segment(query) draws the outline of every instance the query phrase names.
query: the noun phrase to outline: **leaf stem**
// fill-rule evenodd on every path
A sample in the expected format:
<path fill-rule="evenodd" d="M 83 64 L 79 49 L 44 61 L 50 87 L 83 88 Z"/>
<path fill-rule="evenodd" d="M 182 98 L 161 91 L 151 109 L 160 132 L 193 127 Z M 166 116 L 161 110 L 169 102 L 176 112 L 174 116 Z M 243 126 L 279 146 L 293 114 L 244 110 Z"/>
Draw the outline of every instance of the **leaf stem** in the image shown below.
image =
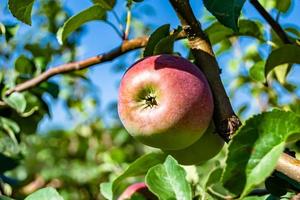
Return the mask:
<path fill-rule="evenodd" d="M 113 28 L 121 39 L 123 39 L 123 36 L 119 29 L 111 22 L 109 21 L 105 21 L 105 23 L 106 23 Z"/>
<path fill-rule="evenodd" d="M 258 1 L 259 0 L 250 0 L 250 2 L 261 15 L 270 25 L 274 31 L 275 31 L 278 36 L 284 43 L 288 44 L 292 44 L 292 43 L 283 29 L 280 25 L 280 24 L 275 21 L 272 17 Z"/>
<path fill-rule="evenodd" d="M 129 35 L 130 28 L 131 22 L 131 10 L 132 9 L 128 8 L 127 13 L 126 23 L 126 27 L 124 33 L 123 40 L 127 40 Z"/>

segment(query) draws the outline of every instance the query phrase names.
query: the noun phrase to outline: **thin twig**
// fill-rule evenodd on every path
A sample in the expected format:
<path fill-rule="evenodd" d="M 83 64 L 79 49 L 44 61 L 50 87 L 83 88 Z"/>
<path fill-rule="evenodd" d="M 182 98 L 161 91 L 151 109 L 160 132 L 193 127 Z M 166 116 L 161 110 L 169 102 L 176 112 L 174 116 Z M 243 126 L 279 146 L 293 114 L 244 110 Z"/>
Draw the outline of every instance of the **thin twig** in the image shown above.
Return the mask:
<path fill-rule="evenodd" d="M 274 31 L 275 31 L 278 36 L 284 43 L 288 44 L 292 44 L 292 43 L 285 32 L 282 28 L 272 17 L 264 8 L 258 1 L 259 0 L 250 0 L 250 2 L 255 8 L 262 16 L 270 25 Z"/>
<path fill-rule="evenodd" d="M 79 61 L 65 64 L 52 68 L 48 70 L 34 78 L 20 84 L 15 87 L 8 90 L 5 94 L 8 96 L 14 92 L 23 92 L 21 91 L 27 90 L 36 86 L 41 83 L 58 74 L 68 73 L 73 71 L 80 70 L 87 68 L 96 64 L 97 64 L 113 60 L 115 58 L 132 50 L 133 50 L 144 47 L 147 43 L 148 39 L 147 37 L 141 37 L 136 39 L 128 40 L 124 41 L 120 46 L 106 53 L 102 54 Z"/>
<path fill-rule="evenodd" d="M 123 39 L 123 36 L 119 29 L 112 23 L 109 21 L 105 21 L 105 23 L 112 27 L 121 39 Z"/>
<path fill-rule="evenodd" d="M 108 52 L 79 61 L 60 65 L 52 68 L 35 77 L 34 78 L 19 84 L 13 88 L 6 91 L 5 95 L 8 96 L 14 92 L 21 92 L 35 87 L 41 83 L 56 75 L 61 74 L 68 73 L 74 71 L 85 69 L 97 64 L 113 60 L 119 56 L 124 54 L 130 51 L 145 47 L 148 41 L 148 37 L 144 36 L 146 37 L 141 37 L 130 40 L 124 40 L 122 44 L 118 47 Z M 183 31 L 178 34 L 177 39 L 181 39 L 186 37 Z"/>
<path fill-rule="evenodd" d="M 112 12 L 112 13 L 119 25 L 121 32 L 124 32 L 124 28 L 122 23 L 119 17 L 113 9 Z"/>

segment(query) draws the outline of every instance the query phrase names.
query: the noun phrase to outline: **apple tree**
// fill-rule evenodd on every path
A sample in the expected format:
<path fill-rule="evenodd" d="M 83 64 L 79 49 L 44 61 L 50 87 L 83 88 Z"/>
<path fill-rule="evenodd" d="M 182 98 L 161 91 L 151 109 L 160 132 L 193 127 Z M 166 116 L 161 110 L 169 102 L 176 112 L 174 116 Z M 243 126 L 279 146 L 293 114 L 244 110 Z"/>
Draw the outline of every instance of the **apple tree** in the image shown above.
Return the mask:
<path fill-rule="evenodd" d="M 300 72 L 298 68 L 300 63 L 300 37 L 299 24 L 283 23 L 281 19 L 294 13 L 299 17 L 299 2 L 290 0 L 248 0 L 206 0 L 200 1 L 178 0 L 161 1 L 139 0 L 87 0 L 89 6 L 71 14 L 66 1 L 52 0 L 41 1 L 27 0 L 0 0 L 0 191 L 0 199 L 24 199 L 28 200 L 65 199 L 159 199 L 163 200 L 172 199 L 186 200 L 195 199 L 300 199 Z M 150 121 L 143 122 L 148 134 L 159 133 L 157 137 L 134 137 L 142 128 L 136 129 L 128 121 L 142 118 L 128 108 L 133 102 L 126 98 L 136 91 L 130 79 L 143 80 L 142 84 L 153 78 L 153 74 L 134 73 L 129 76 L 133 68 L 142 63 L 139 70 L 156 69 L 159 76 L 163 74 L 156 67 L 177 69 L 164 75 L 158 81 L 137 93 L 134 98 L 144 102 L 147 109 L 160 106 L 156 86 L 167 84 L 171 75 L 174 80 L 162 92 L 168 94 L 169 103 L 164 110 L 164 116 L 181 112 L 183 105 L 188 109 L 189 116 L 168 126 L 167 117 L 153 116 L 153 111 L 142 114 Z M 86 22 L 99 21 L 118 36 L 118 45 L 100 54 L 80 59 L 80 39 L 84 37 Z M 89 68 L 101 71 L 101 64 L 111 62 L 116 74 L 120 74 L 121 88 L 118 103 L 112 101 L 105 114 L 97 112 L 101 104 L 95 82 L 90 79 Z M 44 120 L 60 114 L 52 111 L 56 102 L 63 104 L 63 110 L 75 124 L 55 129 L 41 128 Z M 167 6 L 177 23 L 175 27 L 158 21 L 150 23 L 154 7 Z M 202 88 L 193 85 L 205 82 L 205 101 L 196 95 Z M 201 132 L 197 137 L 191 138 L 190 130 L 199 124 Z M 193 82 L 189 80 L 190 76 L 182 75 L 184 69 L 199 78 Z M 104 34 L 94 39 L 95 44 L 111 38 Z M 150 66 L 150 59 L 165 66 Z M 162 131 L 150 130 L 161 125 L 167 127 Z M 109 115 L 113 122 L 106 124 L 104 115 Z M 98 80 L 101 85 L 107 86 L 105 82 Z M 196 124 L 191 128 L 188 123 Z M 147 8 L 151 14 L 147 15 Z"/>

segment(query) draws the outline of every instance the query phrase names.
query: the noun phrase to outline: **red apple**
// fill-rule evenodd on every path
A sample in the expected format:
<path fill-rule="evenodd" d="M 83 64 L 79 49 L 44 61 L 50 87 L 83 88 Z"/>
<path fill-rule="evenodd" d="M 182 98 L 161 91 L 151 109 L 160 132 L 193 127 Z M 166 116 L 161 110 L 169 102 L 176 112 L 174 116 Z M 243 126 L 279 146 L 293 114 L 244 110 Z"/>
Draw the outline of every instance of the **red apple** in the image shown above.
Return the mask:
<path fill-rule="evenodd" d="M 133 184 L 126 188 L 126 190 L 119 196 L 118 200 L 124 200 L 131 199 L 132 196 L 136 194 L 138 194 L 142 196 L 148 200 L 156 200 L 158 199 L 154 194 L 150 192 L 145 183 L 141 182 L 139 183 L 137 183 Z"/>
<path fill-rule="evenodd" d="M 197 141 L 203 134 L 209 125 L 213 112 L 213 100 L 211 90 L 205 77 L 201 71 L 193 64 L 184 58 L 171 55 L 158 55 L 145 58 L 137 62 L 127 70 L 121 81 L 119 92 L 118 110 L 121 121 L 128 132 L 134 137 L 143 143 L 150 146 L 158 148 L 171 150 L 182 149 Z"/>
<path fill-rule="evenodd" d="M 224 140 L 214 131 L 215 129 L 214 125 L 212 123 L 201 138 L 190 146 L 184 149 L 176 150 L 165 150 L 164 152 L 171 155 L 177 160 L 179 164 L 186 165 L 197 165 L 202 163 L 212 158 L 218 154 L 221 150 L 222 149 L 224 144 Z"/>

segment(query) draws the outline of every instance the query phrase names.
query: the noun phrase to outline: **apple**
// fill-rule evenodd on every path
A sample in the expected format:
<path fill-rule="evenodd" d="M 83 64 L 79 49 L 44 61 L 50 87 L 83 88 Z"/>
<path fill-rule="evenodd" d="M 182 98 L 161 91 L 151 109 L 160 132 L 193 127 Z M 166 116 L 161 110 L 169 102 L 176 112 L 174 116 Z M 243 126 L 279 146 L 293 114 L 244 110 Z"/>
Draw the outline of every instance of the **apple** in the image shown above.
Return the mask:
<path fill-rule="evenodd" d="M 197 165 L 202 163 L 212 158 L 218 154 L 221 150 L 223 148 L 224 142 L 222 138 L 214 131 L 216 129 L 215 128 L 212 122 L 209 127 L 205 132 L 203 136 L 190 146 L 184 149 L 176 150 L 164 150 L 165 153 L 169 154 L 175 158 L 178 162 L 179 164 L 186 165 Z"/>
<path fill-rule="evenodd" d="M 139 195 L 146 198 L 147 199 L 152 200 L 156 200 L 158 199 L 154 194 L 150 192 L 145 183 L 141 182 L 139 183 L 137 183 L 133 184 L 126 188 L 126 189 L 118 198 L 118 200 L 126 200 L 130 199 L 135 195 Z"/>
<path fill-rule="evenodd" d="M 163 55 L 150 56 L 140 60 L 131 66 L 124 75 L 120 84 L 118 106 L 119 117 L 125 128 L 134 138 L 149 146 L 169 150 L 176 150 L 186 148 L 198 140 L 203 134 L 209 125 L 212 118 L 213 110 L 213 97 L 208 83 L 202 72 L 193 64 L 184 58 L 176 56 L 163 54 Z"/>

